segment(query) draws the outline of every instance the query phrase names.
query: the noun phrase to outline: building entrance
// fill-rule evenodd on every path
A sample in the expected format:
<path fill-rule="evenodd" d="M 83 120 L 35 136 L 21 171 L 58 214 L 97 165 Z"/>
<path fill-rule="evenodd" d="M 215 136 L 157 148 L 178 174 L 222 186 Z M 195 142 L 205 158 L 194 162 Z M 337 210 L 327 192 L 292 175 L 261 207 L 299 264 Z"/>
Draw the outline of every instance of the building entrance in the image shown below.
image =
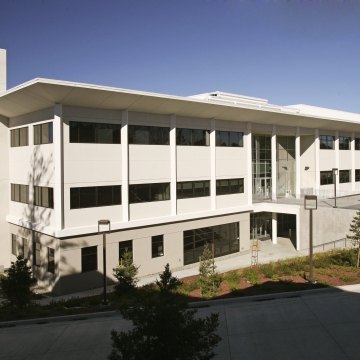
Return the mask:
<path fill-rule="evenodd" d="M 272 225 L 272 213 L 266 212 L 262 212 L 260 213 L 256 213 L 250 214 L 251 230 L 250 238 L 253 239 L 266 240 L 271 239 Z"/>

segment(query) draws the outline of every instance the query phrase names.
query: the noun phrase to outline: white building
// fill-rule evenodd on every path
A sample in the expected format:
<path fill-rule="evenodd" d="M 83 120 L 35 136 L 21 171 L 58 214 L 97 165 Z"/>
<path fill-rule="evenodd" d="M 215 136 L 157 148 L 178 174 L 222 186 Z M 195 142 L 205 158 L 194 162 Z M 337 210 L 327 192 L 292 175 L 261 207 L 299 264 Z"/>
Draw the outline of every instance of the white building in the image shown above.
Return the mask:
<path fill-rule="evenodd" d="M 360 193 L 360 115 L 303 105 L 279 106 L 269 104 L 266 100 L 219 92 L 183 97 L 45 79 L 35 79 L 6 91 L 6 59 L 4 49 L 0 51 L 0 265 L 7 268 L 19 253 L 28 258 L 41 285 L 57 293 L 62 293 L 100 286 L 102 277 L 102 236 L 98 232 L 98 219 L 110 219 L 111 232 L 107 236 L 107 274 L 111 274 L 125 248 L 131 248 L 135 264 L 140 265 L 140 276 L 160 272 L 167 262 L 173 270 L 196 263 L 205 242 L 214 243 L 215 257 L 228 256 L 249 250 L 251 237 L 271 237 L 275 244 L 278 234 L 290 236 L 295 248 L 300 250 L 308 247 L 307 215 L 302 204 L 303 194 L 316 194 L 323 199 L 333 196 L 333 167 L 340 170 L 336 178 L 338 193 L 342 195 Z M 326 219 L 316 228 L 315 245 L 343 237 L 354 212 L 323 207 L 316 212 L 316 217 Z"/>

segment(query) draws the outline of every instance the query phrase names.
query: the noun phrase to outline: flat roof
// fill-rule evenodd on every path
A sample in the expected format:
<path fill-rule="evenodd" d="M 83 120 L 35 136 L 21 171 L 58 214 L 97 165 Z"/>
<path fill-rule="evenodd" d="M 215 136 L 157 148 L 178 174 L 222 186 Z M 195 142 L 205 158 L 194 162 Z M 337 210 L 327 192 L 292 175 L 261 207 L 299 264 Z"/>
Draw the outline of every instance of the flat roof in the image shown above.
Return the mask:
<path fill-rule="evenodd" d="M 356 114 L 333 110 L 302 105 L 285 106 L 273 105 L 265 101 L 248 101 L 252 98 L 239 95 L 222 93 L 235 97 L 237 101 L 219 101 L 213 97 L 203 97 L 199 96 L 187 97 L 145 92 L 105 86 L 40 78 L 36 78 L 6 91 L 0 98 L 0 115 L 10 118 L 51 107 L 58 103 L 68 106 L 74 106 L 118 110 L 124 110 L 183 116 L 189 117 L 212 118 L 225 120 L 298 127 L 360 132 L 360 114 Z"/>

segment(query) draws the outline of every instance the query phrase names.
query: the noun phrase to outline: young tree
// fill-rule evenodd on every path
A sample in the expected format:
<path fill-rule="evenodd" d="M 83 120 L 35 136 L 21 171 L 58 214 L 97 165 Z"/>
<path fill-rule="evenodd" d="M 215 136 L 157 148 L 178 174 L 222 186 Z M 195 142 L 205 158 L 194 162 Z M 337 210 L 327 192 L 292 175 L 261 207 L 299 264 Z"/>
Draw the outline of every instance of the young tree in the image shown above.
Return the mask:
<path fill-rule="evenodd" d="M 188 309 L 185 302 L 180 302 L 168 296 L 161 296 L 158 298 L 149 297 L 129 308 L 123 308 L 119 310 L 125 318 L 132 321 L 134 328 L 127 332 L 118 332 L 113 329 L 111 333 L 112 345 L 112 351 L 108 358 L 111 360 L 157 360 L 161 359 L 172 360 L 205 360 L 212 359 L 214 355 L 213 349 L 221 339 L 216 333 L 219 323 L 218 314 L 212 314 L 206 318 L 194 317 L 197 311 Z"/>
<path fill-rule="evenodd" d="M 163 272 L 159 275 L 160 279 L 158 280 L 157 278 L 156 283 L 156 284 L 159 288 L 161 293 L 164 293 L 171 292 L 175 290 L 181 285 L 181 281 L 176 277 L 172 276 L 172 273 L 169 267 L 169 263 L 167 263 Z"/>
<path fill-rule="evenodd" d="M 200 274 L 199 279 L 199 283 L 201 291 L 203 297 L 209 298 L 216 295 L 221 283 L 221 276 L 216 270 L 216 266 L 214 260 L 213 253 L 207 243 L 204 248 L 203 252 L 200 258 L 199 271 Z"/>
<path fill-rule="evenodd" d="M 118 282 L 115 286 L 115 292 L 119 294 L 119 295 L 124 292 L 128 291 L 132 289 L 136 286 L 138 280 L 137 277 L 139 267 L 136 267 L 133 262 L 132 256 L 132 252 L 126 250 L 117 267 L 113 269 L 113 273 L 116 278 Z"/>
<path fill-rule="evenodd" d="M 7 276 L 0 278 L 1 286 L 2 290 L 5 298 L 11 306 L 14 306 L 18 308 L 23 308 L 27 306 L 31 301 L 32 294 L 32 286 L 36 283 L 36 279 L 33 278 L 32 275 L 31 267 L 27 266 L 27 260 L 22 257 L 23 256 L 18 256 L 16 261 L 11 263 L 11 267 L 7 270 Z"/>
<path fill-rule="evenodd" d="M 353 243 L 358 249 L 357 260 L 357 262 L 356 266 L 359 267 L 360 259 L 360 210 L 358 210 L 355 215 L 350 225 L 350 229 L 348 230 L 353 234 L 349 235 L 346 235 L 347 239 L 350 239 Z"/>

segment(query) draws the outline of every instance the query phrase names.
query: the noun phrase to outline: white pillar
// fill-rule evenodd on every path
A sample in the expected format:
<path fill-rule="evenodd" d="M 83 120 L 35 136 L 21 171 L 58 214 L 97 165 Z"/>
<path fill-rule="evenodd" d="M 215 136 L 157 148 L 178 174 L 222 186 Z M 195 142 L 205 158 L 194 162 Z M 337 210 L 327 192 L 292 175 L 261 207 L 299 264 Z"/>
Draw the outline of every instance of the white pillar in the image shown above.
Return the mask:
<path fill-rule="evenodd" d="M 216 209 L 216 123 L 215 119 L 211 119 L 210 143 L 210 154 L 211 162 L 210 169 L 211 167 L 210 185 L 211 207 L 212 211 Z"/>
<path fill-rule="evenodd" d="M 353 131 L 351 134 L 351 188 L 352 192 L 355 192 L 355 168 L 356 170 L 355 161 L 355 134 Z"/>
<path fill-rule="evenodd" d="M 277 244 L 277 213 L 272 213 L 272 242 L 273 244 Z"/>
<path fill-rule="evenodd" d="M 54 108 L 53 129 L 54 158 L 54 202 L 55 226 L 56 230 L 60 230 L 64 228 L 64 186 L 63 167 L 64 169 L 63 160 L 63 131 L 62 108 L 62 104 L 55 104 Z"/>
<path fill-rule="evenodd" d="M 6 50 L 4 49 L 0 49 L 0 94 L 5 92 L 7 88 L 7 69 L 6 54 Z"/>
<path fill-rule="evenodd" d="M 171 166 L 170 173 L 170 188 L 171 210 L 171 215 L 177 215 L 177 156 L 176 149 L 177 151 L 176 144 L 176 115 L 172 115 L 170 121 L 170 168 Z"/>
<path fill-rule="evenodd" d="M 298 127 L 296 128 L 295 147 L 295 173 L 296 181 L 295 186 L 296 198 L 300 200 L 301 194 L 301 155 L 300 138 L 301 140 L 300 133 L 300 128 Z"/>
<path fill-rule="evenodd" d="M 123 221 L 125 222 L 129 221 L 129 156 L 128 133 L 128 110 L 123 110 L 121 118 L 121 144 L 122 154 L 121 158 L 122 164 L 121 162 L 122 170 L 122 184 L 121 188 L 122 202 L 122 209 Z"/>
<path fill-rule="evenodd" d="M 277 126 L 273 125 L 271 140 L 271 159 L 272 175 L 271 173 L 272 181 L 272 200 L 276 200 L 277 198 L 277 172 L 276 153 L 276 143 L 277 139 L 276 132 L 276 127 Z"/>
<path fill-rule="evenodd" d="M 320 185 L 320 169 L 319 165 L 320 161 L 320 148 L 319 133 L 319 129 L 315 129 L 314 137 L 315 155 L 315 170 L 314 168 L 315 174 L 315 185 L 313 193 L 317 195 L 319 195 Z"/>
<path fill-rule="evenodd" d="M 253 186 L 252 161 L 252 127 L 251 123 L 247 123 L 247 128 L 245 136 L 245 140 L 244 144 L 246 152 L 246 165 L 245 174 L 247 181 L 247 189 L 246 186 L 244 190 L 247 195 L 248 203 L 248 205 L 252 205 L 252 195 L 253 191 L 252 186 Z"/>

